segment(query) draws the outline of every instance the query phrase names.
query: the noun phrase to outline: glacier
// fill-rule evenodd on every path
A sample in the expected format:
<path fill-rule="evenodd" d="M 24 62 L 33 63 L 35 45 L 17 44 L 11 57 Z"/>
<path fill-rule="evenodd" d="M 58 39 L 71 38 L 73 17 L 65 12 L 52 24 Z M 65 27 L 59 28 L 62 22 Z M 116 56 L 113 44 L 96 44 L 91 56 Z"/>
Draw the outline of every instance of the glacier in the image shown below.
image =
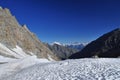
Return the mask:
<path fill-rule="evenodd" d="M 11 63 L 1 64 L 0 66 L 0 70 L 3 70 L 3 71 L 5 74 L 0 75 L 0 80 L 120 80 L 120 58 L 91 58 L 77 59 L 73 60 L 57 61 L 48 61 L 48 62 L 44 60 L 43 61 L 42 63 L 38 61 L 41 61 L 35 57 L 28 57 L 27 59 L 21 60 L 14 63 L 12 61 L 12 66 Z M 11 66 L 7 68 L 11 69 L 11 71 L 13 70 L 14 71 L 10 74 L 8 74 L 8 71 L 4 71 L 5 70 L 6 70 L 4 66 L 6 65 L 6 66 Z M 17 62 L 17 67 L 16 65 Z M 5 65 L 3 66 L 1 65 Z M 2 71 L 0 72 L 1 73 Z"/>

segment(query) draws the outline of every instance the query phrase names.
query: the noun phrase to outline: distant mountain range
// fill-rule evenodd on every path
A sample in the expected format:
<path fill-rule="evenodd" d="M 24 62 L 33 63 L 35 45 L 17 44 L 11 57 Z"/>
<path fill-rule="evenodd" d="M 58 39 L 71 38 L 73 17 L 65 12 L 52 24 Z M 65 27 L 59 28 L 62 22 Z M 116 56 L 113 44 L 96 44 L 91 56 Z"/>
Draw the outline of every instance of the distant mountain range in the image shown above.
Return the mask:
<path fill-rule="evenodd" d="M 79 51 L 85 47 L 87 43 L 86 44 L 78 43 L 78 42 L 70 44 L 63 44 L 59 42 L 54 42 L 51 44 L 45 43 L 46 46 L 57 56 L 61 59 L 66 59 L 73 54 Z"/>
<path fill-rule="evenodd" d="M 83 43 L 75 42 L 73 43 L 64 45 L 67 47 L 75 49 L 81 50 L 89 43 Z"/>
<path fill-rule="evenodd" d="M 80 42 L 67 43 L 66 44 L 58 42 L 54 42 L 49 45 L 52 45 L 57 44 L 58 45 L 67 47 L 80 50 L 84 48 L 88 43 L 78 43 Z"/>
<path fill-rule="evenodd" d="M 73 59 L 81 58 L 94 57 L 104 57 L 113 58 L 120 57 L 120 29 L 118 28 L 114 30 L 105 34 L 94 41 L 93 41 L 90 43 L 83 49 L 75 54 L 72 55 L 68 58 Z"/>

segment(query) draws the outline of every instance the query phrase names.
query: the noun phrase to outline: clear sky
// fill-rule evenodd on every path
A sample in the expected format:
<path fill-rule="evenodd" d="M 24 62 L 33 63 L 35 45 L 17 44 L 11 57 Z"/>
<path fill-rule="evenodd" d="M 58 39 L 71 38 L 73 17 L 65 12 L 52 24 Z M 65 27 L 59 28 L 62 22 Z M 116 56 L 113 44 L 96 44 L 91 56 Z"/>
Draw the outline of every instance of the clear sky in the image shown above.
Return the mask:
<path fill-rule="evenodd" d="M 12 14 L 16 16 L 17 20 L 19 21 L 21 25 L 24 24 L 26 24 L 30 30 L 36 34 L 40 39 L 41 41 L 46 42 L 51 42 L 58 41 L 63 43 L 76 42 L 88 42 L 94 40 L 103 34 L 112 30 L 119 27 L 120 25 L 120 0 L 0 0 L 0 5 L 5 8 L 6 7 L 10 9 Z"/>

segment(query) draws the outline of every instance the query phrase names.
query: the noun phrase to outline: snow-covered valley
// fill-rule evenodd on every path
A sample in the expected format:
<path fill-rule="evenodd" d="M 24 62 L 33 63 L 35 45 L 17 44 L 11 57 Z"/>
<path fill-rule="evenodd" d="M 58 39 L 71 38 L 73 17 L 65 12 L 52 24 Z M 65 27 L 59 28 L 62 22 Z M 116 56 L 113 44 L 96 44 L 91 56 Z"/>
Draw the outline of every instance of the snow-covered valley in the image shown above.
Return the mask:
<path fill-rule="evenodd" d="M 11 14 L 10 10 L 8 8 L 4 8 L 0 7 L 0 80 L 120 80 L 120 28 L 118 28 L 112 31 L 105 34 L 104 35 L 88 44 L 84 43 L 78 43 L 62 44 L 58 42 L 54 42 L 54 44 L 49 45 L 48 43 L 44 44 L 36 35 L 35 33 L 31 32 L 28 27 L 27 26 L 27 25 L 22 24 L 22 25 L 18 22 L 15 16 Z M 75 25 L 73 25 L 73 30 L 71 30 L 72 25 L 68 26 L 68 28 L 66 28 L 66 23 L 63 29 L 61 28 L 62 31 L 57 32 L 59 29 L 55 28 L 54 23 L 57 24 L 56 19 L 58 18 L 55 18 L 55 23 L 53 20 L 53 28 L 51 28 L 52 24 L 49 27 L 49 23 L 47 24 L 45 29 L 39 27 L 44 27 L 38 24 L 37 25 L 35 20 L 34 22 L 31 17 L 27 18 L 32 20 L 30 23 L 35 23 L 37 29 L 36 30 L 34 25 L 30 29 L 34 29 L 36 33 L 36 31 L 40 32 L 40 30 L 41 30 L 46 33 L 42 36 L 45 37 L 46 37 L 46 41 L 50 42 L 55 40 L 58 39 L 58 41 L 67 42 L 75 41 L 76 40 L 81 42 L 82 41 L 86 41 L 78 36 L 86 36 L 87 41 L 89 40 L 88 36 L 83 34 L 79 34 L 80 30 L 86 30 L 81 32 L 88 32 L 88 28 L 84 29 L 80 28 Z M 48 9 L 50 5 L 44 4 L 47 5 L 47 8 L 43 6 L 43 12 L 41 7 L 40 13 L 41 14 L 45 12 L 45 17 L 43 15 L 41 20 L 45 21 L 45 24 L 50 21 L 46 17 L 46 11 L 52 11 Z M 79 10 L 78 2 L 77 5 L 76 5 L 78 9 L 73 9 L 74 7 L 69 7 L 69 11 L 70 13 L 71 8 L 76 12 L 75 10 Z M 40 11 L 39 10 L 37 5 L 34 12 L 34 10 L 30 9 L 33 13 L 39 13 L 35 11 Z M 14 6 L 19 12 L 17 13 L 21 14 L 22 11 L 15 6 Z M 71 18 L 73 23 L 74 20 L 76 25 L 76 19 Z M 101 29 L 102 33 L 108 29 L 104 30 L 102 27 Z M 68 60 L 60 61 L 60 60 L 64 59 L 68 59 L 68 58 L 72 60 Z M 52 30 L 52 34 L 49 34 L 49 29 Z M 32 1 L 27 1 L 25 6 Z M 73 6 L 77 1 L 76 0 L 73 4 L 73 1 L 71 1 Z M 59 33 L 60 32 L 64 32 L 61 34 L 56 34 L 56 32 Z M 63 7 L 61 9 L 60 5 L 59 7 L 61 11 L 64 6 L 62 3 Z M 30 12 L 25 9 L 22 9 L 26 12 Z M 59 8 L 58 10 L 56 6 L 55 8 L 59 13 Z M 52 17 L 54 21 L 54 17 L 57 17 L 57 15 Z M 42 18 L 46 18 L 48 20 L 47 21 L 43 19 Z M 91 34 L 90 38 L 91 40 L 91 36 L 96 36 Z M 57 12 L 53 9 L 52 10 L 53 12 Z M 63 16 L 59 20 L 57 21 L 62 20 Z M 2 2 L 6 4 L 9 2 Z M 37 17 L 35 18 L 40 18 L 40 17 L 36 15 Z M 77 32 L 76 36 L 73 34 Z M 25 1 L 27 0 L 18 0 L 21 1 Z M 67 12 L 67 8 L 63 8 L 66 10 Z M 39 34 L 36 34 L 41 36 L 43 35 Z M 99 58 L 101 57 L 108 57 L 104 58 Z M 16 2 L 20 4 L 17 0 Z M 51 5 L 53 6 L 49 8 L 51 8 L 55 5 Z M 15 13 L 16 15 L 16 11 L 12 13 Z M 94 29 L 96 33 L 96 28 Z M 67 34 L 66 35 L 66 31 L 68 31 Z M 46 30 L 47 26 L 48 25 L 48 30 L 47 28 Z M 73 49 L 77 49 L 78 50 L 73 50 Z M 90 57 L 91 58 L 86 58 L 86 57 Z M 67 4 L 65 1 L 65 5 Z M 22 6 L 22 8 L 26 8 L 24 7 Z M 44 10 L 45 8 L 48 10 Z M 47 12 L 50 16 L 49 12 Z M 40 22 L 38 21 L 38 23 L 42 23 Z M 70 31 L 71 34 L 68 33 Z M 61 25 L 60 23 L 59 28 Z M 51 36 L 50 35 L 53 35 L 53 37 Z M 113 58 L 108 58 L 109 57 L 111 57 Z M 29 15 L 32 16 L 32 14 Z M 75 29 L 76 27 L 77 31 Z M 72 37 L 69 36 L 72 35 Z M 62 21 L 65 22 L 67 21 Z M 64 29 L 65 31 L 62 30 Z M 29 21 L 28 24 L 29 25 Z"/>
<path fill-rule="evenodd" d="M 34 57 L 29 57 L 25 59 L 21 60 L 13 61 L 8 63 L 2 64 L 0 64 L 0 80 L 120 80 L 120 59 L 118 58 L 96 58 L 98 59 L 92 58 L 78 59 L 74 60 L 56 61 L 52 62 L 42 59 L 40 60 L 33 56 Z"/>
<path fill-rule="evenodd" d="M 0 58 L 0 80 L 120 80 L 120 58 L 91 58 L 75 59 L 60 61 L 54 61 L 54 58 L 53 60 L 49 54 L 48 56 L 49 60 L 44 58 L 37 58 L 37 56 L 33 54 L 34 53 L 28 55 L 28 54 L 23 51 L 19 46 L 16 46 L 16 48 L 12 49 L 7 48 L 7 47 L 2 44 L 0 44 L 0 49 L 1 53 Z M 9 57 L 12 56 L 14 57 Z"/>
<path fill-rule="evenodd" d="M 16 44 L 16 48 L 10 49 L 4 45 L 2 44 L 0 44 L 0 53 L 1 51 L 0 60 L 0 80 L 120 80 L 120 58 L 91 58 L 75 59 L 60 61 L 56 61 L 53 59 L 52 59 L 50 55 L 48 55 L 48 59 L 44 58 L 36 58 L 38 57 L 34 54 L 30 52 L 30 54 L 25 53 L 22 48 L 17 45 Z"/>

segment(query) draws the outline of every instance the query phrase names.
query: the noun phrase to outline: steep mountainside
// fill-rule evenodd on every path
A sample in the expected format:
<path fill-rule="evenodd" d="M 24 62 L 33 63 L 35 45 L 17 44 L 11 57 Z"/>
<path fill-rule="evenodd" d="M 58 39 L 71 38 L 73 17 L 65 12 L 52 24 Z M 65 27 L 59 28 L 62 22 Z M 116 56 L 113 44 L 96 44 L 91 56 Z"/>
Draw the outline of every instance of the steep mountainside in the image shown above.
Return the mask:
<path fill-rule="evenodd" d="M 120 29 L 118 29 L 120 28 L 116 29 L 106 34 L 105 34 L 96 40 L 87 45 L 84 49 L 77 53 L 72 55 L 72 56 L 69 57 L 73 59 L 74 58 L 79 58 L 92 57 L 96 57 L 94 56 L 101 57 L 119 57 L 120 55 Z"/>
<path fill-rule="evenodd" d="M 40 58 L 47 58 L 47 59 L 51 58 L 57 60 L 58 58 L 45 46 L 44 45 L 40 40 L 39 42 L 39 39 L 31 32 L 29 30 L 26 26 L 26 25 L 21 26 L 17 21 L 14 15 L 13 17 L 10 12 L 7 8 L 4 9 L 0 8 L 0 55 L 7 57 L 20 58 L 18 57 L 16 57 L 14 54 L 13 56 L 12 51 L 13 53 L 17 55 L 20 54 L 18 55 L 23 54 L 19 52 L 21 51 L 16 51 L 12 49 L 20 48 L 18 49 L 24 52 L 25 52 L 26 55 L 35 55 Z M 11 53 L 7 54 L 9 52 L 11 52 Z M 5 50 L 7 49 L 8 51 Z M 5 53 L 6 51 L 7 53 Z M 3 48 L 4 47 L 6 48 Z"/>
<path fill-rule="evenodd" d="M 66 46 L 60 45 L 57 43 L 52 44 L 54 45 L 46 44 L 45 44 L 53 53 L 61 59 L 66 59 L 73 54 L 79 51 L 80 50 L 76 49 L 70 48 Z"/>

